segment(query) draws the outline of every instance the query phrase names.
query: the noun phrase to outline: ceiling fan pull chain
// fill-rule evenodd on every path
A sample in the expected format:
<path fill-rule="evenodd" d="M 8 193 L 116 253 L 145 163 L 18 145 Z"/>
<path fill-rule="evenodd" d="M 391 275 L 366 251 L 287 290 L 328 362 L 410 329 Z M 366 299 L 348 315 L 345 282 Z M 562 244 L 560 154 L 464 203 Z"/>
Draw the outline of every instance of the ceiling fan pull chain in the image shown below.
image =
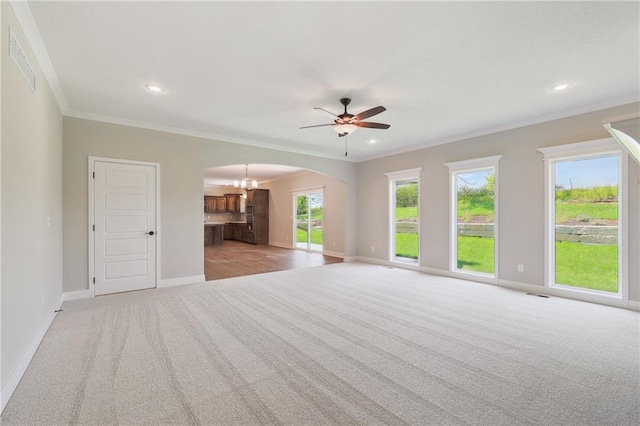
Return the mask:
<path fill-rule="evenodd" d="M 345 157 L 347 157 L 348 153 L 348 135 L 346 135 L 345 138 Z"/>

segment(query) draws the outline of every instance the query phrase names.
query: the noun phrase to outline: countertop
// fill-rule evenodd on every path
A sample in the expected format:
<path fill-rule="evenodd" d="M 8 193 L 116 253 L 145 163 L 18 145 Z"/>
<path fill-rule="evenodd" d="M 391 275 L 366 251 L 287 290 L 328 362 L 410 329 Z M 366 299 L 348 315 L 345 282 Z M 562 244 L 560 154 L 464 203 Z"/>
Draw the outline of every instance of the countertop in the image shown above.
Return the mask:
<path fill-rule="evenodd" d="M 229 224 L 233 223 L 242 224 L 246 224 L 246 221 L 211 221 L 207 222 L 204 222 L 204 225 L 207 226 L 211 226 Z"/>

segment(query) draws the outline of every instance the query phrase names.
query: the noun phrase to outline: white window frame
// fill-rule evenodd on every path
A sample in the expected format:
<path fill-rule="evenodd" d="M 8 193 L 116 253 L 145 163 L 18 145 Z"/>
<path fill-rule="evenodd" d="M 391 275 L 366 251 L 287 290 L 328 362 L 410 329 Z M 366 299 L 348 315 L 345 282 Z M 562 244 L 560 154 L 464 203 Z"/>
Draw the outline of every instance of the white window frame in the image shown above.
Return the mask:
<path fill-rule="evenodd" d="M 570 296 L 583 295 L 596 301 L 613 299 L 628 300 L 628 187 L 628 155 L 613 138 L 595 140 L 538 149 L 544 156 L 545 175 L 545 289 L 553 293 Z M 614 293 L 559 284 L 555 283 L 555 180 L 556 163 L 573 160 L 594 159 L 612 155 L 618 155 L 618 292 Z"/>
<path fill-rule="evenodd" d="M 389 240 L 389 261 L 395 263 L 413 265 L 420 265 L 420 261 L 421 251 L 420 247 L 421 243 L 421 222 L 420 218 L 421 214 L 421 175 L 423 167 L 408 169 L 392 172 L 385 173 L 388 179 L 389 205 L 388 215 L 389 221 L 389 232 L 388 236 Z M 414 259 L 396 256 L 396 247 L 395 240 L 396 228 L 395 211 L 396 203 L 395 194 L 397 181 L 416 180 L 418 189 L 418 221 L 417 225 L 418 231 L 418 258 Z"/>
<path fill-rule="evenodd" d="M 450 251 L 449 255 L 450 263 L 449 268 L 451 272 L 462 275 L 475 277 L 483 281 L 488 278 L 490 283 L 497 283 L 499 266 L 499 165 L 502 155 L 496 155 L 485 157 L 454 162 L 445 163 L 449 170 L 450 216 L 450 223 L 449 227 L 450 231 Z M 494 272 L 491 274 L 481 272 L 457 269 L 457 243 L 458 223 L 457 218 L 458 214 L 457 210 L 457 174 L 488 170 L 493 168 L 495 175 L 494 198 Z"/>

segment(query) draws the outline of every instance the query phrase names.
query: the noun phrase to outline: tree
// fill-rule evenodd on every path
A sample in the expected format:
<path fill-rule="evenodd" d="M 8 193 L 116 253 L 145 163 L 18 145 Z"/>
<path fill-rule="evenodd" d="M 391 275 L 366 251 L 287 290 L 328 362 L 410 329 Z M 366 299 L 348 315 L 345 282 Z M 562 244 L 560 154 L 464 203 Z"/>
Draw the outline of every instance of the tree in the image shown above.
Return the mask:
<path fill-rule="evenodd" d="M 414 207 L 418 205 L 418 188 L 417 183 L 409 183 L 396 186 L 396 207 Z"/>
<path fill-rule="evenodd" d="M 298 216 L 307 216 L 308 212 L 308 197 L 306 196 L 298 196 L 297 198 L 296 196 L 297 202 L 297 206 L 296 210 Z"/>

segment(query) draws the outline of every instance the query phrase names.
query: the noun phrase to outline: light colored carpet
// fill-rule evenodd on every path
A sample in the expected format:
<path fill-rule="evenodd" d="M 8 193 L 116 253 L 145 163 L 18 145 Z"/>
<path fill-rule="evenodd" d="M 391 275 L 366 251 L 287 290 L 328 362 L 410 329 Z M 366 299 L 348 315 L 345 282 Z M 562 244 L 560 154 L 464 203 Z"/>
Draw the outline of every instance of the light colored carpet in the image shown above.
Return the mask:
<path fill-rule="evenodd" d="M 640 424 L 639 314 L 629 311 L 556 298 L 544 299 L 496 287 L 379 266 L 347 263 L 222 280 L 213 283 L 109 296 L 67 303 L 52 325 L 1 419 L 3 424 L 312 424 L 469 424 L 494 425 L 541 424 Z"/>

